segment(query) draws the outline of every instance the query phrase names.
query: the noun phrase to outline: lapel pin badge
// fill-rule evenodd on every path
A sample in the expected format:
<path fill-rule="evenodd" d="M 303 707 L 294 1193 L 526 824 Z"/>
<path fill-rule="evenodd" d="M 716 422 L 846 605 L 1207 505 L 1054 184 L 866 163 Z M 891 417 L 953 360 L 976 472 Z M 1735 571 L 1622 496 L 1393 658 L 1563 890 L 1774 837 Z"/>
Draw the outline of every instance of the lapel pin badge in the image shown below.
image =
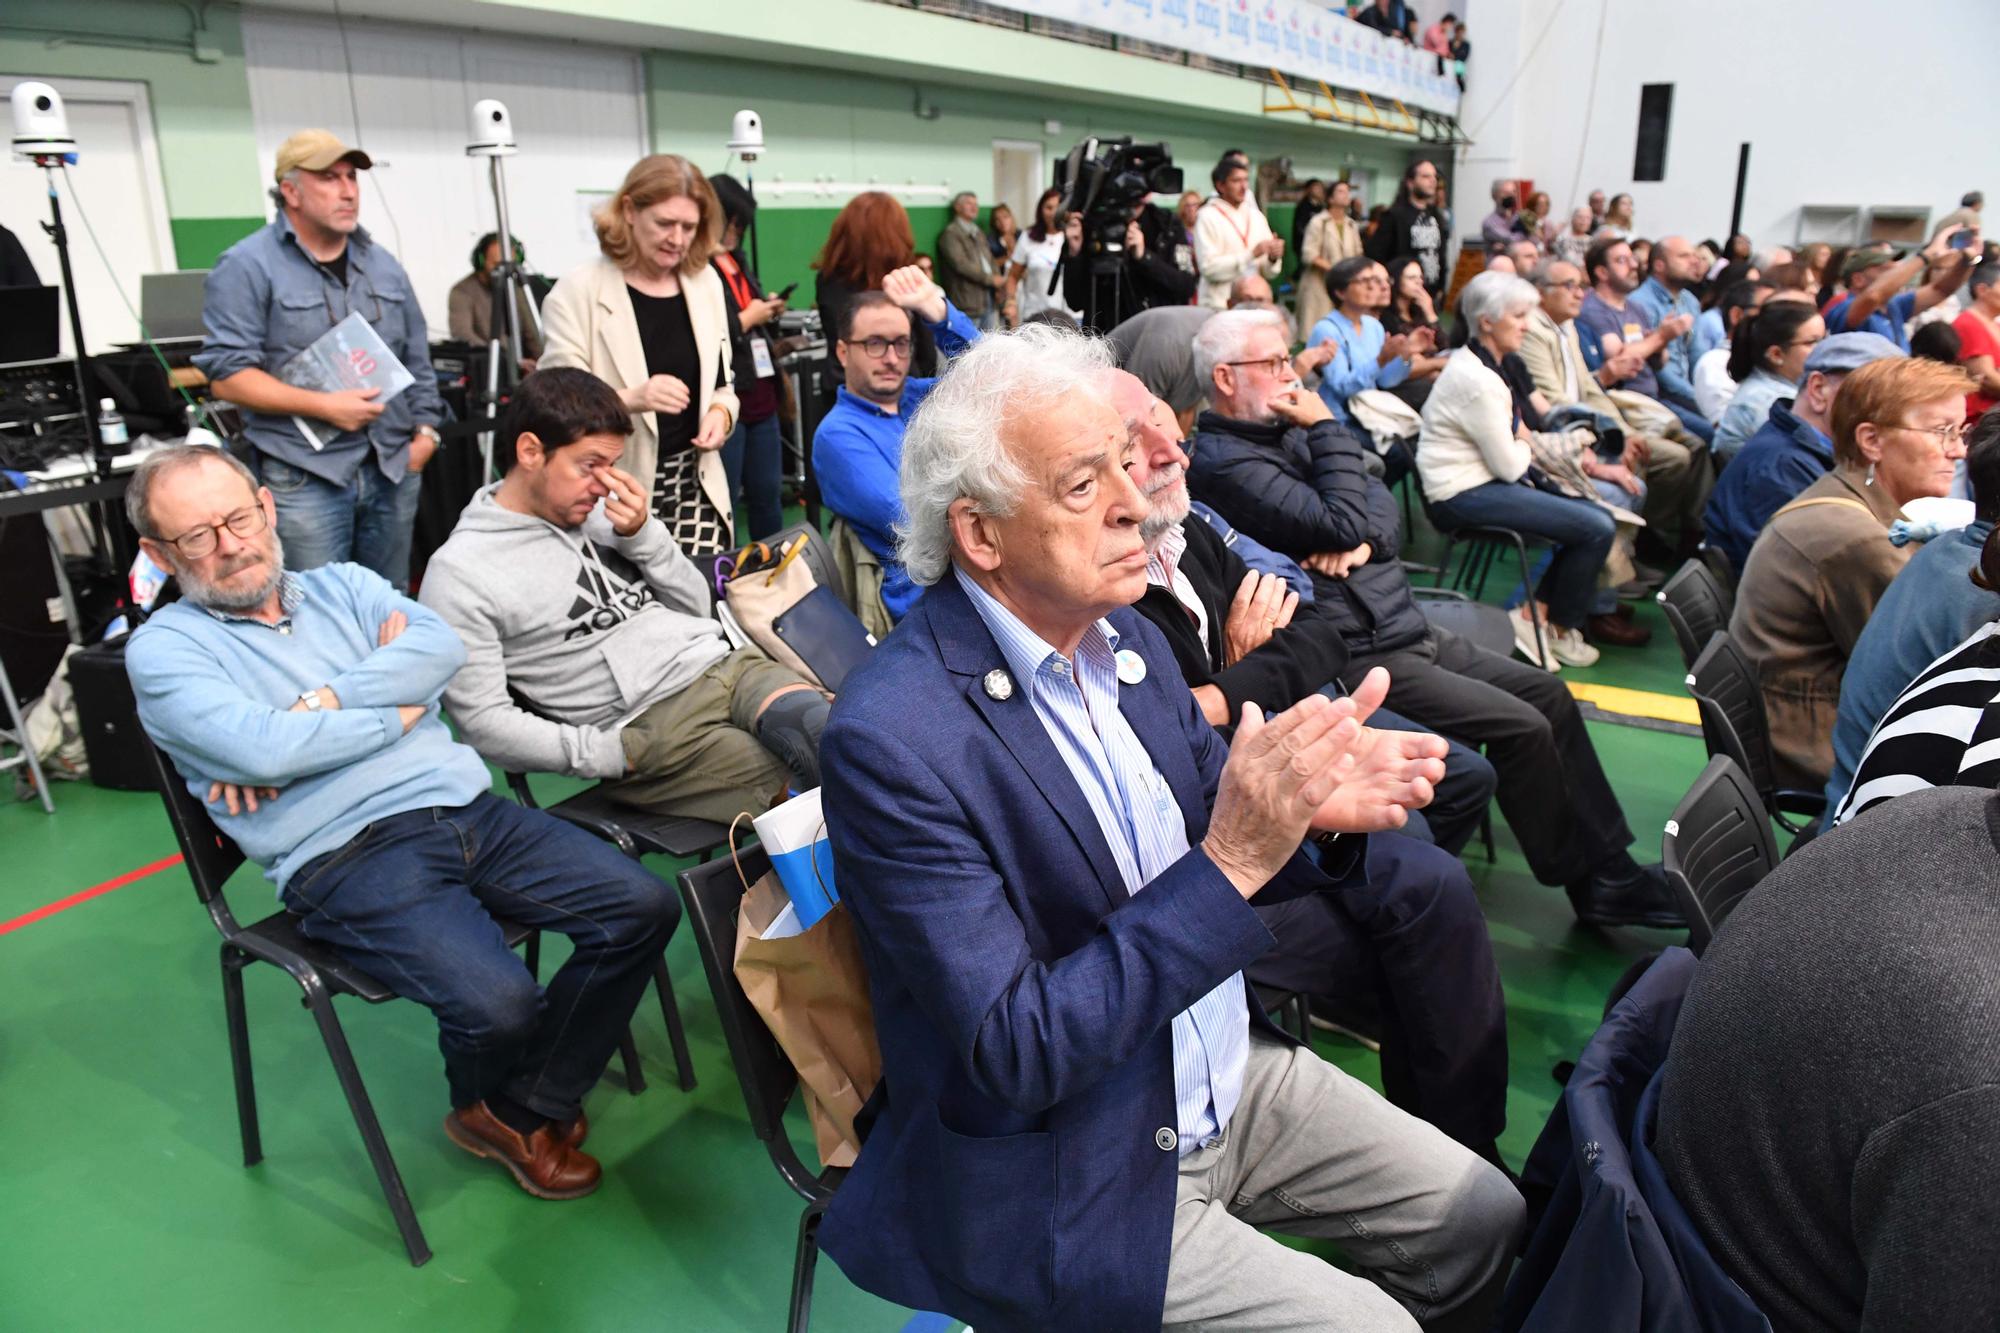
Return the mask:
<path fill-rule="evenodd" d="M 1006 701 L 1014 694 L 1014 684 L 1008 673 L 1004 670 L 994 669 L 985 674 L 982 682 L 985 693 L 991 698 L 997 701 Z"/>
<path fill-rule="evenodd" d="M 1123 649 L 1117 652 L 1115 657 L 1117 678 L 1122 684 L 1135 685 L 1144 680 L 1147 674 L 1146 662 L 1133 650 Z"/>

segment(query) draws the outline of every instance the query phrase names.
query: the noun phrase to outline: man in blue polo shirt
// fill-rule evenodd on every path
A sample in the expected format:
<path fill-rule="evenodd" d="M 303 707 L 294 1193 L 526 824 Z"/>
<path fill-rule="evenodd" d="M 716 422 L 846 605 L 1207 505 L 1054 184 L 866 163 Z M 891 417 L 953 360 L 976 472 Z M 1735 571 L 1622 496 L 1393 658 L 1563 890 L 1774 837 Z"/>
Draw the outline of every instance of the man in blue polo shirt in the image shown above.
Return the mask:
<path fill-rule="evenodd" d="M 1887 338 L 1906 354 L 1909 350 L 1907 326 L 1911 319 L 1948 298 L 1965 280 L 1981 252 L 1979 234 L 1973 229 L 1964 248 L 1953 246 L 1953 239 L 1969 232 L 1957 225 L 1944 228 L 1922 250 L 1897 261 L 1889 251 L 1865 248 L 1847 256 L 1840 275 L 1848 291 L 1823 311 L 1828 334 L 1869 331 Z M 1909 290 L 1909 283 L 1928 269 L 1932 277 L 1922 285 Z"/>
<path fill-rule="evenodd" d="M 846 307 L 833 349 L 846 377 L 835 404 L 814 430 L 812 462 L 825 507 L 847 522 L 863 545 L 879 560 L 883 573 L 882 604 L 892 622 L 902 619 L 922 593 L 897 560 L 894 527 L 903 515 L 899 479 L 903 437 L 910 416 L 929 394 L 936 379 L 910 377 L 912 318 L 923 318 L 943 355 L 957 354 L 979 338 L 976 327 L 918 267 L 910 266 L 885 275 L 881 291 L 861 293 Z"/>
<path fill-rule="evenodd" d="M 272 494 L 236 459 L 215 447 L 185 446 L 150 453 L 129 483 L 126 510 L 149 558 L 175 574 L 184 595 L 132 634 L 126 658 L 142 724 L 225 834 L 265 869 L 302 932 L 437 1016 L 452 1108 L 443 1128 L 456 1145 L 507 1168 L 524 1190 L 543 1199 L 575 1199 L 598 1187 L 600 1164 L 579 1150 L 587 1131 L 580 1104 L 618 1045 L 680 913 L 672 890 L 608 844 L 557 818 L 492 796 L 487 766 L 439 720 L 438 698 L 467 655 L 450 626 L 367 569 L 342 561 L 298 573 L 286 571 Z M 507 944 L 495 917 L 570 936 L 575 950 L 543 988 Z"/>
<path fill-rule="evenodd" d="M 1873 332 L 1836 334 L 1822 339 L 1804 363 L 1805 374 L 1796 397 L 1776 400 L 1767 419 L 1720 474 L 1704 514 L 1705 543 L 1725 553 L 1739 577 L 1755 541 L 1772 515 L 1833 467 L 1830 413 L 1840 385 L 1849 373 L 1874 360 L 1905 355 L 1893 343 Z"/>

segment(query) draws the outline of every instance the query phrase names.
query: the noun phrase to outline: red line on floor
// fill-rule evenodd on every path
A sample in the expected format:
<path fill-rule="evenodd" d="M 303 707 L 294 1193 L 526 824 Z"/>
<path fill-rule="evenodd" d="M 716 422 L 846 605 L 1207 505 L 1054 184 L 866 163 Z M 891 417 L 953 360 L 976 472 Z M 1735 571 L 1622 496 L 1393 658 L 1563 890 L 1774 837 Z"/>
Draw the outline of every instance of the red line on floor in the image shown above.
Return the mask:
<path fill-rule="evenodd" d="M 125 886 L 180 863 L 184 857 L 177 853 L 48 904 L 0 924 L 0 937 Z"/>

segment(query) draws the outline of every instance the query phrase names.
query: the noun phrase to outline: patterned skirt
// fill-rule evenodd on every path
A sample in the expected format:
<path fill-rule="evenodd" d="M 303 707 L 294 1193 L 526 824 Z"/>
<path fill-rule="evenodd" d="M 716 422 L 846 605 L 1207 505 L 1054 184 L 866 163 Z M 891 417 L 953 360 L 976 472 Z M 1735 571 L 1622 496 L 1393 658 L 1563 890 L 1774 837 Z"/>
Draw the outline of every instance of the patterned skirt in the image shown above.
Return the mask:
<path fill-rule="evenodd" d="M 658 461 L 653 490 L 653 508 L 684 553 L 690 556 L 711 555 L 735 549 L 734 534 L 726 517 L 718 511 L 700 484 L 698 472 L 701 452 L 688 447 Z"/>

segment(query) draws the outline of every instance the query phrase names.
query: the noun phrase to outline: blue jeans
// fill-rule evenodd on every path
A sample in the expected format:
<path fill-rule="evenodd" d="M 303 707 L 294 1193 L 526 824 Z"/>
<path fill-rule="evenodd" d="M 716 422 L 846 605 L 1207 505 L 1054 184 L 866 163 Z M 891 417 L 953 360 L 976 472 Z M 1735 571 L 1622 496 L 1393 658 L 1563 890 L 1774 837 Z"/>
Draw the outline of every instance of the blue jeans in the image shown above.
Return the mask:
<path fill-rule="evenodd" d="M 1566 629 L 1580 628 L 1588 615 L 1597 580 L 1615 539 L 1616 523 L 1600 506 L 1584 500 L 1542 492 L 1530 486 L 1493 481 L 1432 504 L 1432 510 L 1447 529 L 1470 526 L 1509 527 L 1527 538 L 1551 541 L 1557 548 L 1539 582 L 1536 597 L 1548 603 L 1550 621 Z"/>
<path fill-rule="evenodd" d="M 327 944 L 399 995 L 427 1006 L 437 1018 L 452 1106 L 461 1109 L 500 1093 L 552 1120 L 572 1119 L 614 1053 L 681 913 L 669 886 L 603 841 L 551 816 L 483 793 L 466 807 L 424 807 L 376 821 L 341 847 L 305 863 L 288 881 L 281 897 L 307 937 Z M 506 943 L 495 916 L 568 935 L 575 949 L 544 990 Z"/>
<path fill-rule="evenodd" d="M 261 483 L 272 492 L 276 513 L 276 529 L 283 545 L 286 568 L 298 571 L 349 560 L 375 571 L 401 591 L 407 588 L 413 527 L 421 485 L 421 474 L 409 470 L 400 482 L 390 482 L 372 456 L 363 463 L 348 486 L 338 486 L 271 455 L 256 452 L 252 463 Z"/>
<path fill-rule="evenodd" d="M 720 452 L 733 502 L 742 506 L 749 539 L 755 540 L 770 536 L 784 526 L 782 504 L 782 439 L 776 415 L 754 422 L 739 421 Z"/>

